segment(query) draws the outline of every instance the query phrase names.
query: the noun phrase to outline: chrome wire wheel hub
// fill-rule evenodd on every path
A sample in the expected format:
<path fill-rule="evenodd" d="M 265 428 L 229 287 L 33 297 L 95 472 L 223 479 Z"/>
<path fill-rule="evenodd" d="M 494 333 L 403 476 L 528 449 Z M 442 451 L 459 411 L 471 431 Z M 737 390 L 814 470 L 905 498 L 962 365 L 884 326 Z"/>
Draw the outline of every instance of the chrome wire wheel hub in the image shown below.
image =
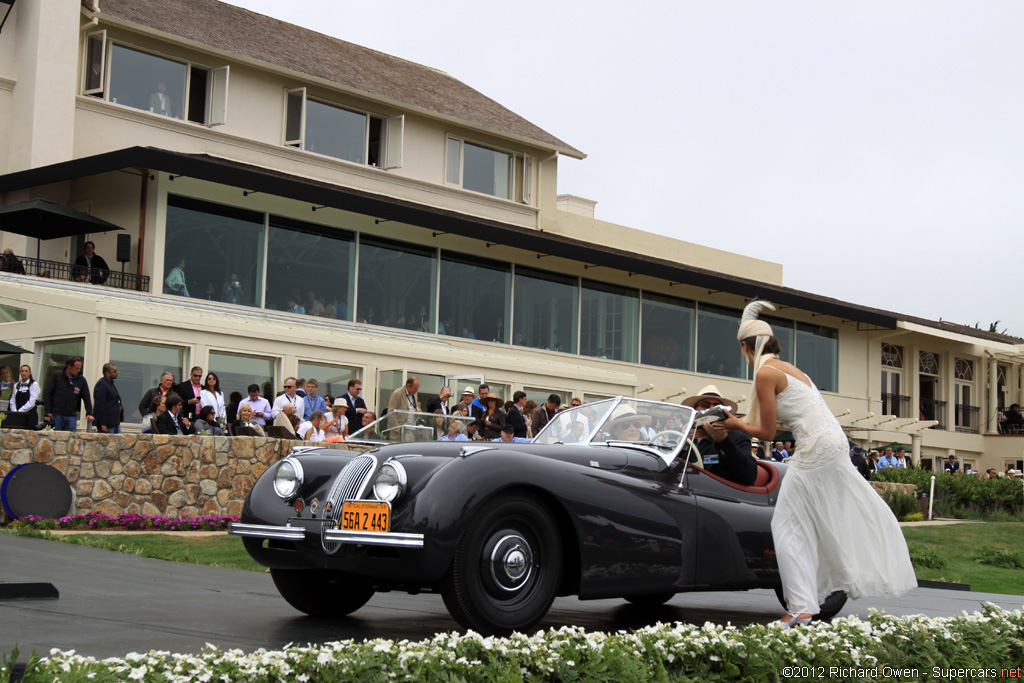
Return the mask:
<path fill-rule="evenodd" d="M 533 553 L 529 544 L 523 536 L 516 534 L 508 534 L 499 538 L 493 546 L 489 555 L 488 562 L 491 577 L 496 587 L 507 594 L 521 590 L 528 583 L 533 571 L 534 562 Z"/>

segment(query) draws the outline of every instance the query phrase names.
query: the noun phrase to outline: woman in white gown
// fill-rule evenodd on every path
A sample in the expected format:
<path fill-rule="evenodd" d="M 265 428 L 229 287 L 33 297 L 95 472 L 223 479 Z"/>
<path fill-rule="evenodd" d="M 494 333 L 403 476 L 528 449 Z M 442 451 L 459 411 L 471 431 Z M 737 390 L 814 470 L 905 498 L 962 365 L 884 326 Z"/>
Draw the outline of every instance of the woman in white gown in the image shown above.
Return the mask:
<path fill-rule="evenodd" d="M 775 309 L 769 302 L 754 301 L 745 308 L 738 335 L 742 353 L 754 371 L 754 397 L 744 421 L 733 416 L 719 424 L 731 430 L 739 430 L 763 440 L 775 438 L 777 419 L 790 427 L 797 444 L 778 496 L 772 522 L 772 530 L 788 611 L 781 621 L 783 627 L 808 623 L 824 599 L 834 590 L 844 590 L 854 599 L 866 596 L 896 597 L 917 585 L 905 540 L 894 515 L 873 488 L 860 476 L 850 460 L 848 440 L 812 381 L 798 368 L 778 358 L 779 346 L 768 323 L 757 319 L 761 308 Z"/>

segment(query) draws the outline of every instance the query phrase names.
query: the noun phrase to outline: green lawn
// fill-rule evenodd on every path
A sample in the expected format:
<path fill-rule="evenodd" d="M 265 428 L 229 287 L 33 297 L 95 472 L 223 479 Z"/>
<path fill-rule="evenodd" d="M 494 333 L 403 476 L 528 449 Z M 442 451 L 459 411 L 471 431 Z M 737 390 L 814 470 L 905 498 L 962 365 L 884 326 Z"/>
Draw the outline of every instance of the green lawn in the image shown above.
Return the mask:
<path fill-rule="evenodd" d="M 969 584 L 974 591 L 1024 595 L 1024 584 L 1020 580 L 1021 570 L 985 565 L 969 557 L 984 548 L 1003 550 L 1024 555 L 1024 527 L 1019 523 L 1001 523 L 985 522 L 937 526 L 904 527 L 903 532 L 913 555 L 923 554 L 946 561 L 945 567 L 933 568 L 914 565 L 918 579 L 949 581 Z M 226 534 L 206 537 L 188 537 L 172 532 L 120 534 L 115 532 L 49 536 L 53 540 L 76 543 L 160 559 L 264 572 L 265 568 L 251 560 L 243 547 L 241 539 Z M 41 532 L 21 530 L 19 534 L 43 537 Z"/>
<path fill-rule="evenodd" d="M 141 556 L 180 562 L 264 572 L 268 569 L 253 561 L 244 549 L 241 538 L 229 535 L 225 532 L 216 536 L 188 537 L 172 531 L 151 533 L 127 533 L 105 532 L 84 534 L 54 535 L 44 536 L 42 532 L 21 529 L 16 534 L 49 539 L 136 554 Z"/>
<path fill-rule="evenodd" d="M 939 568 L 915 567 L 916 574 L 919 579 L 959 582 L 969 584 L 972 591 L 1012 594 L 1024 594 L 1024 585 L 1021 581 L 1021 570 L 991 566 L 969 559 L 971 555 L 985 548 L 998 549 L 1020 554 L 1024 552 L 1024 528 L 1020 523 L 1008 522 L 981 522 L 939 526 L 904 527 L 903 532 L 912 553 L 931 550 L 933 555 L 946 560 L 946 566 Z"/>

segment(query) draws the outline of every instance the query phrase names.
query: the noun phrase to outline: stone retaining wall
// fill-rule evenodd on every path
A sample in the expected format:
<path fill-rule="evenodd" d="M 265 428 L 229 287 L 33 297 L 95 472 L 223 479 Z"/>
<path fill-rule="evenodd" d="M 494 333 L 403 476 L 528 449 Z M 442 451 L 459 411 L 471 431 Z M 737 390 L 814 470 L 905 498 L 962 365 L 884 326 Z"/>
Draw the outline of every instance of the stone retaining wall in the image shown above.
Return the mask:
<path fill-rule="evenodd" d="M 97 512 L 113 515 L 128 513 L 168 516 L 239 515 L 246 497 L 256 479 L 275 462 L 289 453 L 294 446 L 313 445 L 303 441 L 240 436 L 236 437 L 180 436 L 145 434 L 112 435 L 93 433 L 1 429 L 0 480 L 16 465 L 34 462 L 45 463 L 58 469 L 71 484 L 73 495 L 71 514 Z M 366 450 L 363 446 L 340 443 L 317 445 L 348 450 Z M 0 510 L 0 522 L 9 521 L 5 511 Z"/>
<path fill-rule="evenodd" d="M 911 484 L 891 482 L 873 481 L 869 482 L 879 495 L 883 495 L 885 491 L 892 490 L 905 494 L 917 497 L 917 485 Z"/>

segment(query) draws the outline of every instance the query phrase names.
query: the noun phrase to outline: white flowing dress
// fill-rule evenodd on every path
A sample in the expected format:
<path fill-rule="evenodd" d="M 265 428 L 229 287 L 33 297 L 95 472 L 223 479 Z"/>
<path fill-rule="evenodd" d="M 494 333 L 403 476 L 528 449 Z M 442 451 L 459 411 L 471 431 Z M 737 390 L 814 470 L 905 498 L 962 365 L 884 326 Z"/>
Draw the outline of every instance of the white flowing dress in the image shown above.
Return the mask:
<path fill-rule="evenodd" d="M 832 592 L 841 589 L 854 599 L 866 596 L 895 597 L 915 587 L 917 583 L 906 544 L 896 518 L 877 492 L 863 479 L 850 460 L 847 438 L 818 391 L 779 369 L 766 364 L 771 369 L 786 375 L 787 387 L 776 396 L 778 419 L 790 427 L 797 445 L 781 487 L 772 522 L 772 530 L 783 587 L 789 610 L 792 614 L 817 613 L 821 602 Z"/>

